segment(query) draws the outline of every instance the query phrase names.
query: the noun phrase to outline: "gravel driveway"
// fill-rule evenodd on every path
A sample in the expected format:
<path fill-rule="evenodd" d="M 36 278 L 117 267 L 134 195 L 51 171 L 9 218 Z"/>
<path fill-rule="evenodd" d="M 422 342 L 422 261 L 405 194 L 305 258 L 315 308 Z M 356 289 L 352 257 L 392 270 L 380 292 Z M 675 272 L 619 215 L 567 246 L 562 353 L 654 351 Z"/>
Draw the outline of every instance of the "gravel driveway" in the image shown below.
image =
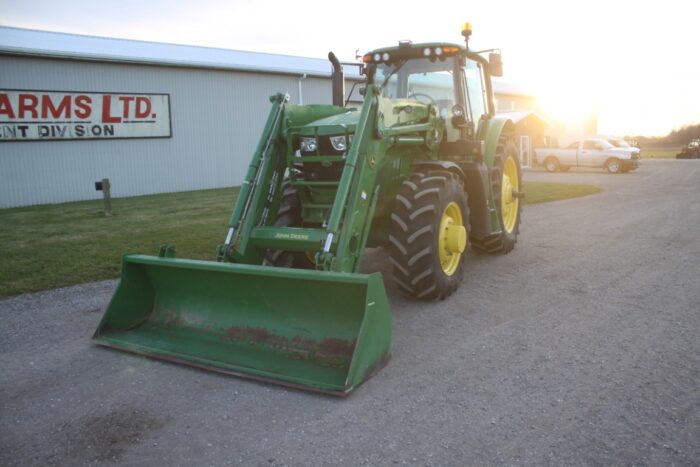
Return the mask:
<path fill-rule="evenodd" d="M 386 281 L 394 319 L 393 357 L 389 365 L 345 400 L 201 371 L 94 346 L 89 339 L 117 283 L 106 281 L 0 300 L 0 465 L 90 465 L 114 462 L 125 465 L 518 465 L 699 465 L 700 449 L 700 161 L 652 160 L 633 173 L 612 176 L 597 170 L 557 174 L 529 171 L 525 179 L 590 183 L 606 189 L 599 195 L 526 207 L 519 244 L 511 254 L 497 257 L 471 256 L 462 288 L 445 302 L 424 304 L 406 300 Z M 365 269 L 389 272 L 383 250 L 369 251 Z"/>

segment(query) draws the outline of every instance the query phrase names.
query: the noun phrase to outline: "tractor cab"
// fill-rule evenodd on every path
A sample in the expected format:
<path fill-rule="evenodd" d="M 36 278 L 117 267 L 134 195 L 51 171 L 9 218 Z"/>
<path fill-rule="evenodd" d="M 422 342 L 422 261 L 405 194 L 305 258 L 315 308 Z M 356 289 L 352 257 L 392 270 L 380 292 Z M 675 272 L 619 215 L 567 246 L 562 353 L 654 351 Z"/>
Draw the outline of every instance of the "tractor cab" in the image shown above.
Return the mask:
<path fill-rule="evenodd" d="M 485 97 L 481 65 L 473 60 L 465 60 L 463 47 L 450 44 L 420 44 L 411 46 L 407 51 L 405 46 L 391 49 L 383 49 L 370 53 L 364 57 L 367 67 L 368 83 L 380 87 L 382 97 L 394 100 L 415 100 L 428 106 L 432 106 L 445 123 L 447 141 L 453 141 L 475 134 L 480 117 L 488 114 L 488 107 Z M 411 111 L 412 107 L 408 106 L 406 110 Z"/>
<path fill-rule="evenodd" d="M 380 88 L 382 97 L 397 101 L 400 110 L 403 100 L 413 100 L 433 108 L 445 124 L 442 142 L 452 143 L 477 139 L 480 122 L 493 116 L 496 110 L 491 97 L 491 76 L 502 76 L 501 54 L 491 53 L 488 60 L 477 53 L 469 51 L 468 40 L 472 28 L 467 24 L 461 32 L 467 40 L 466 46 L 449 43 L 412 44 L 409 40 L 400 42 L 398 47 L 384 48 L 367 53 L 363 58 L 368 83 Z M 409 113 L 414 110 L 414 105 L 405 104 L 404 109 Z"/>

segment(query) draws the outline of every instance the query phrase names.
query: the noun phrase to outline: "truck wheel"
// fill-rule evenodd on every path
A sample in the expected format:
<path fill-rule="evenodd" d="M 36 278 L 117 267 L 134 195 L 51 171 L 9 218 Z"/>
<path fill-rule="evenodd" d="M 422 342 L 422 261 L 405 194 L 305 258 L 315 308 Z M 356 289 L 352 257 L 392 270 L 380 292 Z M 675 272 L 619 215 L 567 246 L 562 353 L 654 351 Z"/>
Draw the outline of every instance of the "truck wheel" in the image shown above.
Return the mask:
<path fill-rule="evenodd" d="M 390 261 L 393 266 L 394 279 L 401 292 L 410 297 L 423 300 L 444 299 L 454 292 L 461 282 L 468 238 L 468 222 L 469 216 L 468 199 L 461 179 L 456 174 L 445 171 L 414 172 L 408 180 L 404 181 L 396 197 L 392 215 L 389 242 Z"/>
<path fill-rule="evenodd" d="M 513 142 L 509 140 L 499 144 L 498 150 L 494 160 L 493 167 L 490 172 L 492 192 L 500 226 L 500 232 L 478 238 L 471 239 L 473 249 L 479 252 L 493 254 L 510 252 L 516 244 L 521 219 L 522 205 L 520 197 L 522 190 L 522 179 L 517 148 Z"/>
<path fill-rule="evenodd" d="M 283 197 L 281 201 L 275 226 L 278 227 L 298 227 L 302 226 L 301 212 L 301 205 L 298 194 L 295 188 L 291 186 L 289 180 L 285 179 L 282 186 Z M 272 266 L 302 269 L 314 269 L 316 265 L 308 253 L 269 249 L 265 256 L 264 264 Z"/>
<path fill-rule="evenodd" d="M 559 162 L 556 158 L 552 157 L 545 159 L 544 166 L 545 168 L 548 172 L 553 173 L 559 171 L 561 167 L 560 166 Z"/>
<path fill-rule="evenodd" d="M 605 167 L 608 172 L 612 174 L 616 174 L 621 172 L 621 164 L 618 158 L 611 158 L 606 162 Z"/>

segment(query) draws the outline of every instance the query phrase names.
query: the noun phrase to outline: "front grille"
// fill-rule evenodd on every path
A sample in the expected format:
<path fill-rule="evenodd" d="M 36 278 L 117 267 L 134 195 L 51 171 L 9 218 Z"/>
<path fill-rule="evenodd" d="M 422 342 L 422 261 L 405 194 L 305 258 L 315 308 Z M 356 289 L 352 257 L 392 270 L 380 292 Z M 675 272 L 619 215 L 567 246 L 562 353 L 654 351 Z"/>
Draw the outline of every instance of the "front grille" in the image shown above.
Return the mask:
<path fill-rule="evenodd" d="M 309 163 L 303 163 L 304 156 L 316 156 L 317 152 L 301 152 L 301 159 L 302 163 L 296 164 L 297 168 L 303 172 L 307 181 L 336 181 L 340 179 L 344 165 L 344 162 L 334 162 L 329 164 L 325 164 L 317 162 Z M 345 154 L 333 148 L 329 137 L 318 137 L 319 148 L 318 155 L 325 156 L 337 156 Z"/>

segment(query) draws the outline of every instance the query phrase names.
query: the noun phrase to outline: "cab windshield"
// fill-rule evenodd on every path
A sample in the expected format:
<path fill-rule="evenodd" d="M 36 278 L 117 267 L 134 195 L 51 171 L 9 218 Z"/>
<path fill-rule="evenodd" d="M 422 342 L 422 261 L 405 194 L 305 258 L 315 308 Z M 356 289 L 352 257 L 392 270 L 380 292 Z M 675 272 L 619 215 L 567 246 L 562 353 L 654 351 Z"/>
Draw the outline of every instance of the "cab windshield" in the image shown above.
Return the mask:
<path fill-rule="evenodd" d="M 438 104 L 440 109 L 449 109 L 456 103 L 455 88 L 455 62 L 453 57 L 443 60 L 426 59 L 413 59 L 391 64 L 377 64 L 373 74 L 372 83 L 383 87 L 381 95 L 386 98 L 395 99 L 403 98 L 416 99 L 426 103 L 433 103 Z"/>

